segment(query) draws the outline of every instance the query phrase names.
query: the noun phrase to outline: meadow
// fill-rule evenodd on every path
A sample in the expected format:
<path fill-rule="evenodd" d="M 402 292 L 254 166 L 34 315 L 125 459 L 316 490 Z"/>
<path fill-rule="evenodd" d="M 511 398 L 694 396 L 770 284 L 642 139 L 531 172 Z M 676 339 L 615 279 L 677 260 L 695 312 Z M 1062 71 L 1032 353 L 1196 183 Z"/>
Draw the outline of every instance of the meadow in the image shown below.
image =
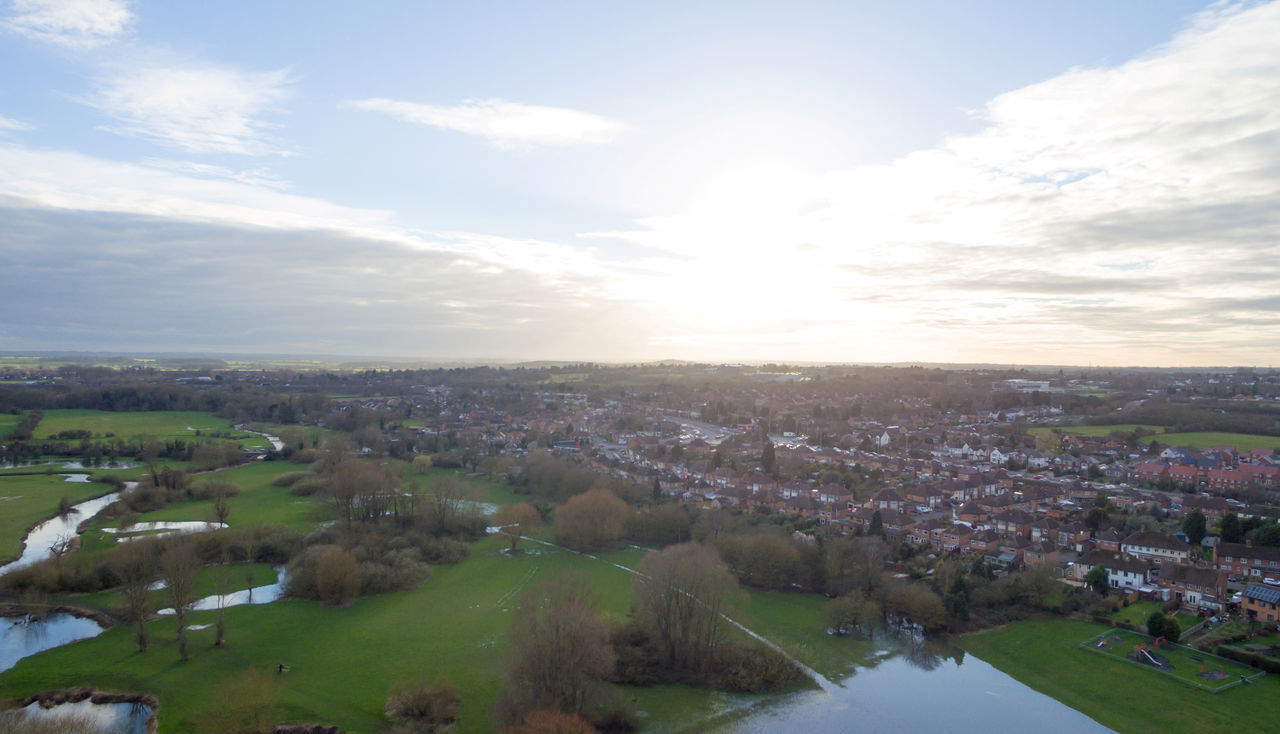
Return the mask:
<path fill-rule="evenodd" d="M 50 438 L 62 432 L 72 430 L 85 430 L 91 432 L 94 441 L 115 437 L 125 439 L 146 436 L 162 441 L 176 439 L 193 440 L 209 433 L 228 433 L 238 435 L 237 441 L 246 448 L 269 448 L 266 438 L 249 434 L 237 433 L 233 430 L 231 421 L 206 412 L 186 411 L 159 411 L 115 412 L 91 410 L 66 409 L 46 411 L 35 432 L 35 439 Z"/>
<path fill-rule="evenodd" d="M 4 413 L 0 413 L 0 438 L 8 437 L 17 426 L 23 416 L 19 414 Z"/>
<path fill-rule="evenodd" d="M 956 642 L 960 647 L 1034 689 L 1052 697 L 1119 732 L 1232 732 L 1259 722 L 1274 721 L 1275 702 L 1280 699 L 1280 677 L 1271 676 L 1215 694 L 1190 687 L 1186 683 L 1133 664 L 1113 660 L 1080 647 L 1079 643 L 1112 629 L 1101 624 L 1066 618 L 1038 618 L 965 635 Z"/>
<path fill-rule="evenodd" d="M 1186 432 L 1164 434 L 1158 437 L 1161 444 L 1175 446 L 1188 446 L 1198 449 L 1204 449 L 1214 446 L 1235 446 L 1238 451 L 1250 451 L 1256 449 L 1280 449 L 1280 437 L 1238 433 L 1218 432 Z"/>
<path fill-rule="evenodd" d="M 1105 437 L 1115 432 L 1130 433 L 1139 428 L 1148 431 L 1159 433 L 1163 431 L 1163 427 L 1146 424 L 1118 424 L 1116 425 L 1075 425 L 1053 426 L 1040 426 L 1028 429 L 1030 434 L 1037 435 L 1056 430 L 1069 434 L 1093 437 Z"/>

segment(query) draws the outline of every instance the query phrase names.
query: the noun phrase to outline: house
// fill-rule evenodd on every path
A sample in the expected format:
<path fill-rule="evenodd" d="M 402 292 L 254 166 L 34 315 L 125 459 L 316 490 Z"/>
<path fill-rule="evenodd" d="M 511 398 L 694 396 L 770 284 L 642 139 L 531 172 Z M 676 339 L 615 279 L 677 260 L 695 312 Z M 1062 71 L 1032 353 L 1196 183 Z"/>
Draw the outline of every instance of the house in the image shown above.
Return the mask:
<path fill-rule="evenodd" d="M 1147 563 L 1126 555 L 1096 550 L 1085 554 L 1072 566 L 1072 575 L 1076 581 L 1085 581 L 1088 574 L 1095 566 L 1101 566 L 1107 569 L 1109 587 L 1137 590 L 1146 585 Z"/>
<path fill-rule="evenodd" d="M 902 497 L 892 490 L 885 489 L 878 493 L 872 498 L 867 506 L 876 509 L 887 511 L 903 512 L 906 508 L 906 502 Z"/>
<path fill-rule="evenodd" d="M 1177 538 L 1163 533 L 1151 531 L 1145 531 L 1132 534 L 1125 538 L 1121 545 L 1121 551 L 1139 558 L 1147 559 L 1159 563 L 1170 561 L 1177 563 L 1188 563 L 1190 556 L 1190 546 Z"/>
<path fill-rule="evenodd" d="M 1276 627 L 1280 617 L 1280 589 L 1251 584 L 1243 591 L 1241 604 L 1244 616 L 1251 621 L 1256 621 L 1267 627 Z"/>
<path fill-rule="evenodd" d="M 1210 608 L 1218 611 L 1226 597 L 1226 574 L 1219 570 L 1180 564 L 1165 563 L 1161 566 L 1157 582 L 1160 587 L 1171 589 L 1173 593 L 1173 599 L 1193 608 Z"/>
<path fill-rule="evenodd" d="M 1261 546 L 1256 547 L 1249 543 L 1235 543 L 1219 542 L 1214 548 L 1214 568 L 1224 571 L 1233 577 L 1247 578 L 1251 581 L 1263 581 L 1270 580 L 1280 582 L 1280 548 Z"/>
<path fill-rule="evenodd" d="M 1040 564 L 1058 565 L 1060 559 L 1059 548 L 1056 544 L 1046 541 L 1033 543 L 1023 551 L 1023 555 L 1024 563 L 1028 566 Z"/>
<path fill-rule="evenodd" d="M 1099 550 L 1111 552 L 1119 552 L 1121 543 L 1123 542 L 1125 535 L 1118 530 L 1113 528 L 1109 528 L 1098 533 L 1095 538 L 1095 541 Z"/>

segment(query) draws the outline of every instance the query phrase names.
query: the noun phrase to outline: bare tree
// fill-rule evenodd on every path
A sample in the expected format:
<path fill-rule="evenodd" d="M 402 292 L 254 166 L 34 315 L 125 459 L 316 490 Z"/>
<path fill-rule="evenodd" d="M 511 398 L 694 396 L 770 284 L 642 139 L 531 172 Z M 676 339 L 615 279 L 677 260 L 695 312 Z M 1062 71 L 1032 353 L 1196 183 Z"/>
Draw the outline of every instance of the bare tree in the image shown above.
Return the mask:
<path fill-rule="evenodd" d="M 113 572 L 121 582 L 127 616 L 136 625 L 135 638 L 140 652 L 145 652 L 148 644 L 145 622 L 147 615 L 151 610 L 150 587 L 158 572 L 157 556 L 158 542 L 152 539 L 140 539 L 128 542 L 116 548 L 112 555 Z"/>
<path fill-rule="evenodd" d="M 577 550 L 587 551 L 608 549 L 616 545 L 623 532 L 629 509 L 625 502 L 608 490 L 594 489 L 572 497 L 563 505 L 557 508 L 555 519 L 555 534 L 556 542 Z"/>
<path fill-rule="evenodd" d="M 361 584 L 361 576 L 360 567 L 354 556 L 347 550 L 335 546 L 325 551 L 319 558 L 316 574 L 316 582 L 321 599 L 336 606 L 348 604 L 358 595 Z"/>
<path fill-rule="evenodd" d="M 187 649 L 186 620 L 189 609 L 195 600 L 194 593 L 201 564 L 190 538 L 179 535 L 170 539 L 161 555 L 160 564 L 161 575 L 166 584 L 168 601 L 173 609 L 177 630 L 178 652 L 182 661 L 188 660 Z"/>
<path fill-rule="evenodd" d="M 608 626 L 598 615 L 583 577 L 575 573 L 566 573 L 553 578 L 524 595 L 514 618 L 509 636 L 509 659 L 505 684 L 497 703 L 498 718 L 510 724 L 521 721 L 531 711 L 546 709 L 575 713 L 588 710 L 600 681 L 612 671 L 614 663 Z"/>
<path fill-rule="evenodd" d="M 494 515 L 492 522 L 500 528 L 500 532 L 510 538 L 510 553 L 516 553 L 518 541 L 521 535 L 541 525 L 541 516 L 533 506 L 527 503 L 520 503 L 513 505 L 502 505 Z"/>
<path fill-rule="evenodd" d="M 696 670 L 709 664 L 724 636 L 726 625 L 724 615 L 737 599 L 737 580 L 711 547 L 691 542 L 648 553 L 641 562 L 633 582 L 633 613 L 638 622 L 658 639 L 667 663 Z"/>
<path fill-rule="evenodd" d="M 215 647 L 225 645 L 225 609 L 227 605 L 227 597 L 231 591 L 232 580 L 231 582 L 232 569 L 227 551 L 223 549 L 221 562 L 214 570 L 214 590 L 217 597 L 217 617 L 215 627 Z"/>

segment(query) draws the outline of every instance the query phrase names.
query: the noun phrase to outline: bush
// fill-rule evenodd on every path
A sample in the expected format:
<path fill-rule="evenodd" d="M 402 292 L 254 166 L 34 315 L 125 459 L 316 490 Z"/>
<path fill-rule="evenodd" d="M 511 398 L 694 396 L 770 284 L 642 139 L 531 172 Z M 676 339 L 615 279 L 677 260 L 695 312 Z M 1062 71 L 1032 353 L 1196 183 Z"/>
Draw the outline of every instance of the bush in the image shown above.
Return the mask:
<path fill-rule="evenodd" d="M 425 681 L 414 681 L 397 684 L 386 703 L 385 710 L 388 716 L 414 731 L 429 732 L 455 723 L 460 707 L 460 699 L 454 686 L 447 682 L 433 685 Z"/>
<path fill-rule="evenodd" d="M 294 482 L 290 487 L 290 494 L 296 496 L 311 496 L 317 494 L 323 494 L 329 491 L 332 485 L 330 481 L 324 477 L 313 475 L 307 475 Z"/>
<path fill-rule="evenodd" d="M 801 671 L 781 654 L 771 648 L 758 645 L 749 648 L 733 645 L 726 645 L 718 648 L 713 665 L 711 680 L 713 687 L 729 692 L 758 693 L 776 690 L 792 684 L 804 677 Z"/>
<path fill-rule="evenodd" d="M 271 484 L 281 487 L 289 487 L 302 479 L 314 476 L 310 471 L 296 471 L 283 474 L 277 477 Z"/>

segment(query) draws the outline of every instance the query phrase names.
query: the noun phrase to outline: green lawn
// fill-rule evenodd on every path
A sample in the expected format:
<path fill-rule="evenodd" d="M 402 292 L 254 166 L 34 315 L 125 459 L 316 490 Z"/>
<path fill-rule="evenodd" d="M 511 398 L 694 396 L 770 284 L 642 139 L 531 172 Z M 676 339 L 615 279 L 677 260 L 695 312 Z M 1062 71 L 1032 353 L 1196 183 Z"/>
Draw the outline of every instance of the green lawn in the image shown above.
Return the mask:
<path fill-rule="evenodd" d="M 60 475 L 36 474 L 0 476 L 0 504 L 0 559 L 13 560 L 21 554 L 23 545 L 22 540 L 31 527 L 55 514 L 61 497 L 66 496 L 74 503 L 115 491 L 111 485 L 100 483 L 68 482 Z"/>
<path fill-rule="evenodd" d="M 1131 624 L 1138 628 L 1144 628 L 1146 621 L 1154 611 L 1162 611 L 1162 603 L 1155 601 L 1138 601 L 1121 608 L 1112 614 L 1113 619 Z M 1198 617 L 1181 613 L 1175 613 L 1175 618 L 1184 632 L 1201 621 Z"/>
<path fill-rule="evenodd" d="M 1060 618 L 1038 618 L 963 636 L 958 642 L 962 648 L 1036 690 L 1046 694 L 1120 732 L 1184 732 L 1196 734 L 1256 729 L 1260 722 L 1274 721 L 1276 700 L 1280 700 L 1280 677 L 1272 676 L 1216 694 L 1192 688 L 1181 681 L 1080 648 L 1079 643 L 1111 629 L 1094 623 Z"/>
<path fill-rule="evenodd" d="M 1187 432 L 1183 433 L 1172 433 L 1161 435 L 1158 439 L 1161 444 L 1177 446 L 1188 446 L 1198 449 L 1202 449 L 1220 445 L 1235 446 L 1238 451 L 1250 451 L 1256 449 L 1280 449 L 1280 437 L 1238 433 L 1218 432 Z"/>
<path fill-rule="evenodd" d="M 35 431 L 35 438 L 49 438 L 66 430 L 89 430 L 97 441 L 111 436 L 126 439 L 141 436 L 149 436 L 161 440 L 181 438 L 190 440 L 211 432 L 233 433 L 231 421 L 206 412 L 184 411 L 156 411 L 116 412 L 89 410 L 48 410 Z M 248 434 L 236 434 L 244 437 L 237 441 L 247 448 L 267 448 L 269 443 L 264 438 Z"/>
<path fill-rule="evenodd" d="M 225 584 L 226 593 L 276 583 L 278 574 L 270 564 L 256 563 L 250 568 L 241 563 L 223 567 L 207 567 L 201 570 L 194 596 L 198 599 L 218 594 L 218 584 Z M 67 604 L 111 611 L 120 607 L 123 601 L 122 592 L 117 589 L 93 593 L 69 595 L 57 598 L 59 602 L 63 602 Z M 152 609 L 158 609 L 170 606 L 165 590 L 155 590 L 150 593 Z M 252 574 L 252 582 L 248 581 L 250 570 Z M 219 578 L 220 574 L 225 574 L 225 578 Z"/>

